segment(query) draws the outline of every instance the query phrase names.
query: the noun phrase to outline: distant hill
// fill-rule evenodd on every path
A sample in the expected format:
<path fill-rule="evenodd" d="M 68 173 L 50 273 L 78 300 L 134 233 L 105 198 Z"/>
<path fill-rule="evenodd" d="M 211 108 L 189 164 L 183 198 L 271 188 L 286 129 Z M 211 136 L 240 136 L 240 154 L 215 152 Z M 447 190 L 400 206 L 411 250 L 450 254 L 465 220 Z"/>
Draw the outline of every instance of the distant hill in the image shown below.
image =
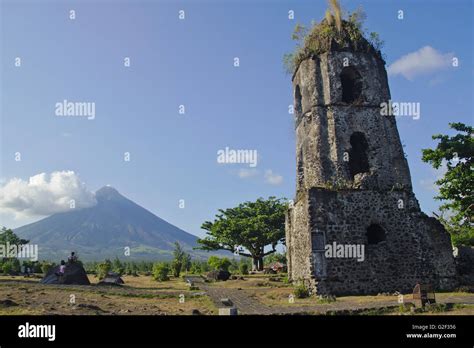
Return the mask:
<path fill-rule="evenodd" d="M 65 259 L 71 251 L 76 251 L 82 260 L 101 260 L 115 257 L 124 258 L 124 248 L 128 246 L 131 250 L 130 260 L 147 259 L 151 260 L 171 258 L 174 245 L 176 241 L 195 258 L 206 258 L 212 254 L 202 251 L 191 250 L 197 245 L 197 237 L 184 231 L 160 218 L 149 211 L 123 196 L 115 189 L 109 186 L 105 186 L 96 192 L 97 205 L 92 207 L 54 214 L 39 221 L 18 228 L 13 231 L 22 238 L 28 239 L 39 246 L 39 259 L 54 260 Z"/>

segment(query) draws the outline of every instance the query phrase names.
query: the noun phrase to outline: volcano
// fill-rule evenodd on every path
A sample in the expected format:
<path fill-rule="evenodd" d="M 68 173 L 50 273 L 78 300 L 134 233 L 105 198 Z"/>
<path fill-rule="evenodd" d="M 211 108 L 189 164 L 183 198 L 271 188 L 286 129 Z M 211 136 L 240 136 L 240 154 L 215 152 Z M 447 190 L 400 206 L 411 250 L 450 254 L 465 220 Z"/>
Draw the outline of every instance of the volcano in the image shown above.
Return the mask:
<path fill-rule="evenodd" d="M 114 257 L 125 258 L 125 251 L 130 249 L 130 255 L 127 259 L 135 260 L 140 259 L 170 259 L 176 241 L 195 258 L 208 257 L 209 253 L 192 250 L 197 244 L 197 237 L 188 233 L 160 218 L 144 208 L 123 196 L 114 187 L 106 186 L 96 192 L 97 205 L 91 207 L 63 212 L 52 215 L 36 222 L 20 227 L 14 230 L 17 235 L 29 240 L 38 246 L 39 259 L 52 260 L 64 259 L 72 251 L 76 251 L 82 260 L 101 260 Z"/>

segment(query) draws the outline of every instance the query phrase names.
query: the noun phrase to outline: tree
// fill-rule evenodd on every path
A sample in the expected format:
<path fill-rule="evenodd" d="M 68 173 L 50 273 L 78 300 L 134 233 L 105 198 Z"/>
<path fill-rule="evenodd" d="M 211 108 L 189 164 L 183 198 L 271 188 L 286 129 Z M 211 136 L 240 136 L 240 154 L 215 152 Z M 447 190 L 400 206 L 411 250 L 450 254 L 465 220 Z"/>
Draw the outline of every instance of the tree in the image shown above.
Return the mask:
<path fill-rule="evenodd" d="M 118 273 L 120 275 L 122 275 L 124 272 L 124 266 L 118 257 L 116 257 L 113 262 L 112 268 L 113 272 Z"/>
<path fill-rule="evenodd" d="M 217 270 L 221 270 L 228 271 L 230 266 L 231 266 L 231 261 L 227 258 L 226 257 L 220 258 L 216 256 L 211 256 L 208 260 L 208 264 L 212 269 Z"/>
<path fill-rule="evenodd" d="M 24 245 L 29 243 L 29 240 L 22 239 L 17 236 L 11 229 L 7 229 L 6 227 L 2 227 L 1 231 L 0 232 L 0 244 L 5 245 L 7 244 L 19 246 L 20 245 Z"/>
<path fill-rule="evenodd" d="M 161 263 L 156 263 L 153 265 L 152 272 L 153 278 L 158 281 L 165 281 L 169 280 L 168 273 L 169 275 L 170 269 L 167 263 L 159 262 Z"/>
<path fill-rule="evenodd" d="M 188 271 L 190 266 L 191 261 L 191 257 L 182 249 L 181 245 L 177 242 L 175 242 L 175 248 L 173 252 L 173 260 L 171 265 L 173 272 L 173 276 L 175 277 L 179 277 L 181 271 L 183 270 Z"/>
<path fill-rule="evenodd" d="M 107 259 L 103 262 L 98 264 L 97 267 L 97 275 L 100 280 L 104 279 L 112 269 L 112 262 L 108 259 Z"/>
<path fill-rule="evenodd" d="M 227 250 L 235 253 L 241 256 L 253 258 L 253 268 L 257 270 L 263 270 L 263 258 L 267 255 L 274 253 L 279 242 L 283 242 L 285 231 L 285 212 L 287 208 L 287 203 L 281 199 L 277 199 L 274 197 L 270 197 L 266 200 L 261 198 L 254 202 L 245 202 L 234 208 L 230 208 L 225 210 L 220 209 L 214 222 L 207 221 L 203 223 L 202 228 L 207 231 L 207 237 L 203 239 L 198 239 L 199 249 L 210 251 L 213 250 Z M 271 250 L 265 252 L 265 246 L 271 246 Z"/>
<path fill-rule="evenodd" d="M 474 146 L 474 128 L 461 123 L 449 123 L 450 127 L 459 133 L 453 136 L 439 134 L 432 136 L 433 140 L 440 140 L 435 149 L 423 149 L 422 161 L 430 163 L 436 170 L 446 164 L 446 172 L 442 178 L 435 182 L 439 187 L 439 195 L 434 198 L 445 202 L 440 208 L 442 215 L 440 220 L 451 234 L 454 245 L 474 245 L 474 196 L 472 191 L 474 186 L 474 168 L 473 164 Z"/>

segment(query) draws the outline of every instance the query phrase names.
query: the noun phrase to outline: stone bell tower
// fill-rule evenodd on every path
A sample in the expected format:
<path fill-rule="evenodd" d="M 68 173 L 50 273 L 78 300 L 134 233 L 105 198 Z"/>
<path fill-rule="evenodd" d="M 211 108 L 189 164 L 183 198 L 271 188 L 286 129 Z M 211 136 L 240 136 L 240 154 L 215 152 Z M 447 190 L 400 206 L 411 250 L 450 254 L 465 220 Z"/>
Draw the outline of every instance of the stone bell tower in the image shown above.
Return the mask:
<path fill-rule="evenodd" d="M 296 138 L 296 164 L 297 170 L 296 197 L 288 212 L 286 222 L 286 240 L 289 278 L 295 282 L 304 282 L 314 294 L 375 294 L 379 292 L 410 292 L 417 283 L 428 283 L 439 289 L 449 289 L 456 285 L 456 274 L 449 234 L 437 220 L 422 213 L 412 190 L 410 172 L 397 129 L 395 117 L 381 115 L 381 103 L 391 100 L 384 59 L 363 37 L 363 45 L 347 42 L 340 44 L 330 43 L 325 51 L 309 56 L 300 63 L 293 76 Z M 364 252 L 359 259 L 350 254 L 357 249 Z M 327 255 L 328 246 L 333 247 L 334 255 Z M 336 246 L 345 250 L 335 255 Z"/>

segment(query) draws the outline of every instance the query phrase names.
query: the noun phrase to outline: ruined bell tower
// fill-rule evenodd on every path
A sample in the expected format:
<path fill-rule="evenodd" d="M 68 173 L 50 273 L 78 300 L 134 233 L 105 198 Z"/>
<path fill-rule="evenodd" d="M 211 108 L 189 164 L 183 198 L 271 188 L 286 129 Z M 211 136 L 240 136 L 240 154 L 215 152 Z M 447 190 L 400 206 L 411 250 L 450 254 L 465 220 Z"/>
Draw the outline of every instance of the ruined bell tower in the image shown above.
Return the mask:
<path fill-rule="evenodd" d="M 314 294 L 375 294 L 381 292 L 410 292 L 417 283 L 430 283 L 437 289 L 449 289 L 455 286 L 455 267 L 449 235 L 437 220 L 422 213 L 412 190 L 410 173 L 398 132 L 395 117 L 381 115 L 381 103 L 391 100 L 384 60 L 380 53 L 362 36 L 357 43 L 344 38 L 337 41 L 329 38 L 318 46 L 323 48 L 301 60 L 296 68 L 292 79 L 294 95 L 296 139 L 296 196 L 288 212 L 286 222 L 286 240 L 289 278 L 294 282 L 304 282 Z M 342 253 L 328 256 L 328 246 L 342 245 L 346 252 L 355 246 L 364 251 L 363 260 Z"/>

